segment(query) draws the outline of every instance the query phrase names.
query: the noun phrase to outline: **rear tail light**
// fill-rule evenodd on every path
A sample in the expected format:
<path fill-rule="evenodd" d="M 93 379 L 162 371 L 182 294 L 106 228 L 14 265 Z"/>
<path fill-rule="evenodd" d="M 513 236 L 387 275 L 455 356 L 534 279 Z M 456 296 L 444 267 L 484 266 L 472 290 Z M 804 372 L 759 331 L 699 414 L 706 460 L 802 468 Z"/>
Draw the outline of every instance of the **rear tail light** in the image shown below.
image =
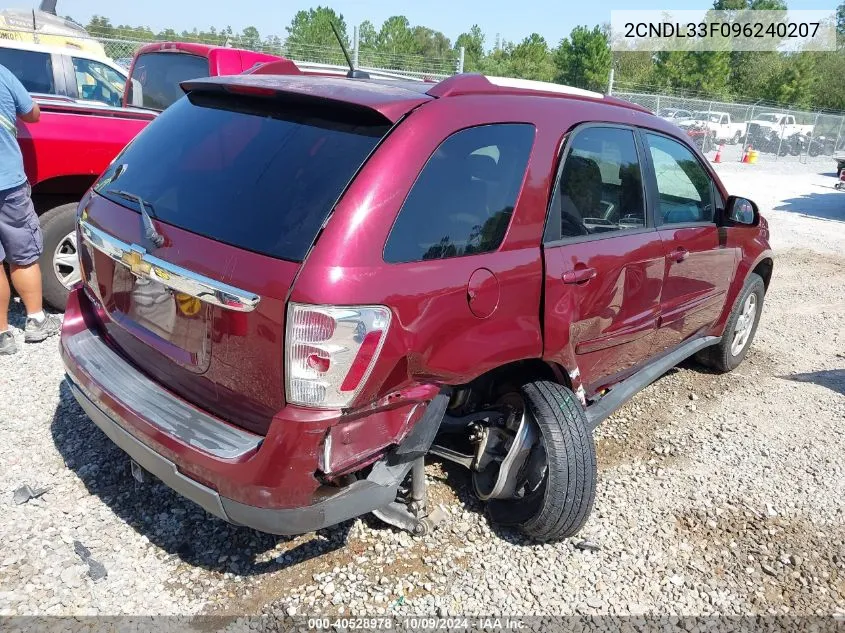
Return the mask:
<path fill-rule="evenodd" d="M 390 310 L 383 306 L 358 306 L 352 307 L 318 306 L 290 303 L 288 310 L 286 332 L 286 394 L 288 403 L 317 408 L 344 408 L 350 405 L 363 387 L 377 359 L 385 340 L 391 319 Z"/>

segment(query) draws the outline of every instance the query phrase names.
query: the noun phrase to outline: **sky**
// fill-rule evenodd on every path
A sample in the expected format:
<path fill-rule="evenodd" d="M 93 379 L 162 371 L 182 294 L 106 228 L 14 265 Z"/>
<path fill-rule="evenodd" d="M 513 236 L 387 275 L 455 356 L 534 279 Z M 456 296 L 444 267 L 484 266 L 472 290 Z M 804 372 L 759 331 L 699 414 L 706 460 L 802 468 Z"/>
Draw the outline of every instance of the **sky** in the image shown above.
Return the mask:
<path fill-rule="evenodd" d="M 610 12 L 614 9 L 701 9 L 712 6 L 712 1 L 650 0 L 625 1 L 621 0 L 452 0 L 419 0 L 412 2 L 397 0 L 275 0 L 215 0 L 211 1 L 189 0 L 58 0 L 58 14 L 70 16 L 85 25 L 92 15 L 105 15 L 116 25 L 148 26 L 155 31 L 170 27 L 180 32 L 185 29 L 232 26 L 237 32 L 247 26 L 255 26 L 262 35 L 283 35 L 294 14 L 300 10 L 327 4 L 344 16 L 350 35 L 354 25 L 369 19 L 378 28 L 385 19 L 393 15 L 406 15 L 412 26 L 423 25 L 441 31 L 452 40 L 475 24 L 479 25 L 487 37 L 486 46 L 491 48 L 498 33 L 505 40 L 518 41 L 536 31 L 554 46 L 577 25 L 593 26 L 610 20 Z M 787 0 L 790 9 L 833 9 L 839 0 Z M 37 7 L 39 1 L 19 2 L 18 7 Z"/>

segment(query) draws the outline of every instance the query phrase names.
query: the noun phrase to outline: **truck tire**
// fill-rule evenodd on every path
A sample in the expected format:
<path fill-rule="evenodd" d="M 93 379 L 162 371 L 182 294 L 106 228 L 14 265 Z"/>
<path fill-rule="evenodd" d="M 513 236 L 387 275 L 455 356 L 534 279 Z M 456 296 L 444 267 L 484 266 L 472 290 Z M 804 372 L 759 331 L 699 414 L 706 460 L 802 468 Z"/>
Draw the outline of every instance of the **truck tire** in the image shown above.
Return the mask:
<path fill-rule="evenodd" d="M 45 302 L 54 309 L 64 311 L 66 305 L 70 287 L 80 279 L 80 268 L 78 258 L 76 240 L 76 202 L 56 207 L 42 214 L 40 218 L 43 240 L 43 252 L 39 261 L 42 278 L 42 293 Z"/>
<path fill-rule="evenodd" d="M 494 523 L 519 527 L 531 538 L 541 542 L 559 540 L 576 534 L 586 522 L 593 505 L 596 489 L 597 470 L 595 446 L 582 406 L 571 390 L 558 384 L 547 381 L 536 381 L 524 385 L 521 390 L 527 413 L 531 414 L 539 427 L 541 442 L 546 454 L 546 467 L 543 481 L 535 491 L 520 499 L 490 501 L 488 505 L 489 514 Z"/>
<path fill-rule="evenodd" d="M 727 373 L 738 367 L 745 357 L 754 338 L 762 310 L 765 293 L 765 285 L 763 279 L 755 273 L 750 273 L 735 303 L 725 328 L 722 339 L 719 344 L 702 350 L 696 355 L 696 359 L 703 364 L 721 373 Z"/>

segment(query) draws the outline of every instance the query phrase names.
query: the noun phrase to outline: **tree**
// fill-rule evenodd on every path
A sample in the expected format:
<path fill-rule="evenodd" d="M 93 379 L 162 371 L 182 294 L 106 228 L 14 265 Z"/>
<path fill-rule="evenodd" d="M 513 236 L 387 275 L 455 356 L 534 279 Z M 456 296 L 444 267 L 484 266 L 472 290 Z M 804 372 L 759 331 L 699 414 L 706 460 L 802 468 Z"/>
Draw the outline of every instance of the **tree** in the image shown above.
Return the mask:
<path fill-rule="evenodd" d="M 368 19 L 359 25 L 359 50 L 376 50 L 378 46 L 378 32 L 372 22 L 371 23 Z"/>
<path fill-rule="evenodd" d="M 443 33 L 423 26 L 416 26 L 412 29 L 413 45 L 413 53 L 428 58 L 443 58 L 451 49 L 451 42 Z"/>
<path fill-rule="evenodd" d="M 537 33 L 533 33 L 516 46 L 515 46 L 510 54 L 510 68 L 513 76 L 528 79 L 543 81 L 553 81 L 555 77 L 555 68 L 549 48 L 545 39 Z"/>
<path fill-rule="evenodd" d="M 730 53 L 723 51 L 660 51 L 655 56 L 655 68 L 653 77 L 656 84 L 665 88 L 704 93 L 713 98 L 729 96 Z"/>
<path fill-rule="evenodd" d="M 813 53 L 798 53 L 784 56 L 782 68 L 774 80 L 763 93 L 766 99 L 780 103 L 803 107 L 809 107 L 812 103 L 812 93 L 814 64 Z"/>
<path fill-rule="evenodd" d="M 274 35 L 272 36 L 268 36 L 264 39 L 263 46 L 263 51 L 271 54 L 282 55 L 282 47 L 283 43 L 280 37 Z"/>
<path fill-rule="evenodd" d="M 255 26 L 248 26 L 242 32 L 240 38 L 240 46 L 250 50 L 256 50 L 260 48 L 261 44 L 261 38 L 259 32 Z"/>
<path fill-rule="evenodd" d="M 342 15 L 338 14 L 331 8 L 319 6 L 315 9 L 303 10 L 296 13 L 290 24 L 286 29 L 288 34 L 286 44 L 288 55 L 296 59 L 317 59 L 324 62 L 343 63 L 343 56 L 333 32 L 331 24 L 334 24 L 345 46 L 349 45 L 346 23 Z"/>
<path fill-rule="evenodd" d="M 409 54 L 414 53 L 414 38 L 408 19 L 404 16 L 390 16 L 382 25 L 377 38 L 378 46 L 381 52 L 396 54 Z"/>
<path fill-rule="evenodd" d="M 613 66 L 617 83 L 629 86 L 635 90 L 639 87 L 656 85 L 658 83 L 654 76 L 655 72 L 655 52 L 646 50 L 644 51 L 617 51 L 613 53 Z"/>
<path fill-rule="evenodd" d="M 93 15 L 85 27 L 85 29 L 92 35 L 105 38 L 113 37 L 114 33 L 114 27 L 108 18 L 101 16 Z"/>
<path fill-rule="evenodd" d="M 455 45 L 455 51 L 458 52 L 462 46 L 465 50 L 464 67 L 464 72 L 476 72 L 481 69 L 481 65 L 485 52 L 484 47 L 485 37 L 480 27 L 476 24 L 471 27 L 470 32 L 461 33 L 456 40 Z"/>
<path fill-rule="evenodd" d="M 573 29 L 568 38 L 563 39 L 553 55 L 556 68 L 556 81 L 573 86 L 592 90 L 603 91 L 607 85 L 612 59 L 607 32 L 597 26 L 591 30 L 584 26 L 578 26 Z"/>
<path fill-rule="evenodd" d="M 811 89 L 813 106 L 822 108 L 838 110 L 845 110 L 845 84 L 842 80 L 845 75 L 845 55 L 840 51 L 835 52 L 815 53 L 804 53 L 814 56 L 813 84 Z"/>
<path fill-rule="evenodd" d="M 783 0 L 715 0 L 713 4 L 713 9 L 721 11 L 765 10 L 773 11 L 776 10 L 787 10 L 787 3 Z"/>

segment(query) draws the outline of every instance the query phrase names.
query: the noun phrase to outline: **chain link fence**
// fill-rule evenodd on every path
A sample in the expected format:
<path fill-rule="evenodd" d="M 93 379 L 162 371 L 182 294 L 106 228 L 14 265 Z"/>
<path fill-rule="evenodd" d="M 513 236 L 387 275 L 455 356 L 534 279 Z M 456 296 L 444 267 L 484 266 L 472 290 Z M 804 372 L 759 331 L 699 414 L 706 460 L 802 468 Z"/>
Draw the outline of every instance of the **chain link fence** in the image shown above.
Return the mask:
<path fill-rule="evenodd" d="M 389 77 L 440 80 L 458 72 L 459 60 L 458 55 L 439 58 L 430 58 L 414 55 L 387 53 L 363 48 L 349 53 L 358 61 L 357 67 L 362 70 Z M 215 38 L 190 38 L 178 37 L 178 41 L 184 41 L 221 46 L 238 46 L 265 53 L 283 56 L 294 61 L 302 68 L 320 70 L 335 69 L 339 70 L 347 68 L 345 57 L 339 46 L 296 45 L 237 42 L 233 43 L 225 37 Z M 97 51 L 101 49 L 102 53 L 128 70 L 135 52 L 142 46 L 157 41 L 153 39 L 144 41 L 93 36 L 89 38 L 73 38 L 86 49 Z M 12 39 L 33 41 L 33 33 L 25 31 L 4 31 L 5 35 Z"/>
<path fill-rule="evenodd" d="M 755 150 L 762 161 L 792 161 L 802 165 L 809 164 L 814 168 L 835 155 L 845 155 L 845 113 L 801 110 L 763 102 L 749 103 L 727 102 L 694 97 L 613 90 L 614 96 L 642 106 L 685 130 L 702 150 L 712 158 L 721 144 L 720 160 L 741 160 L 746 151 Z"/>

